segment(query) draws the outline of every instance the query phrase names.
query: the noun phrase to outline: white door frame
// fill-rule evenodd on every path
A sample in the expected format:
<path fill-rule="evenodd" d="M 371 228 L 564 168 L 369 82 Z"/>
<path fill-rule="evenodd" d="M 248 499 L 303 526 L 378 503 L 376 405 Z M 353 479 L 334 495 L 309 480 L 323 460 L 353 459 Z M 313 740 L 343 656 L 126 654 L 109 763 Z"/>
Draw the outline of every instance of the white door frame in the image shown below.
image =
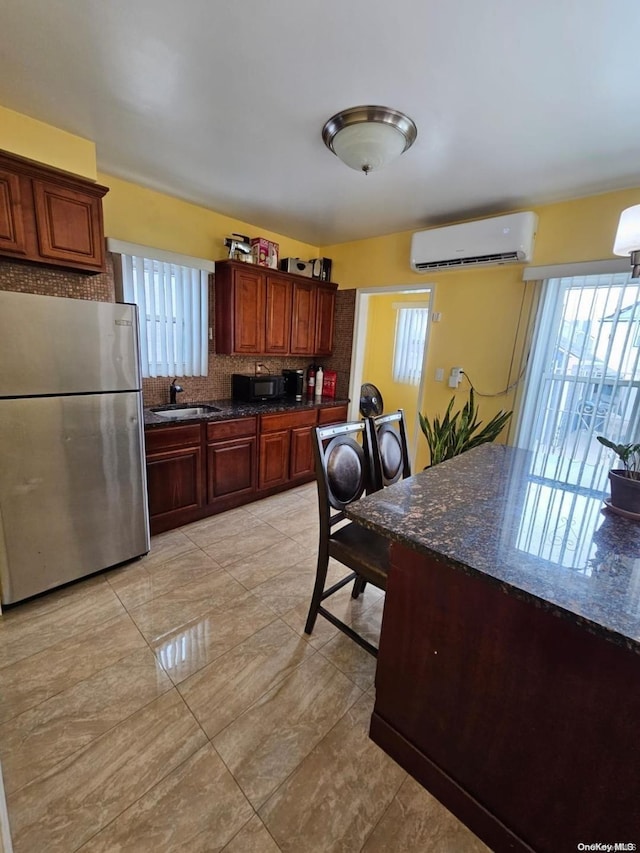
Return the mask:
<path fill-rule="evenodd" d="M 430 336 L 431 318 L 435 309 L 436 284 L 431 282 L 426 283 L 357 288 L 356 295 L 349 390 L 349 402 L 348 419 L 354 421 L 360 419 L 359 404 L 362 381 L 369 302 L 371 296 L 393 293 L 428 293 L 430 308 L 422 362 L 423 368 L 417 391 L 416 417 L 413 424 L 407 424 L 410 461 L 414 470 L 420 426 L 418 415 L 423 394 L 425 379 L 425 362 Z"/>

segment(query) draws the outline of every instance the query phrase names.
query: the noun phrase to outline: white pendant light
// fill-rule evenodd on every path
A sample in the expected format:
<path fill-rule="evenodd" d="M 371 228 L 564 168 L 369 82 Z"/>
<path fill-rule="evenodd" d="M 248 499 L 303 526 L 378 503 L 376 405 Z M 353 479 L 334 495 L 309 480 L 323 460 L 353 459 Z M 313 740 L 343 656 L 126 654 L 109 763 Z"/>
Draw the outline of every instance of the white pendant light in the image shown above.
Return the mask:
<path fill-rule="evenodd" d="M 413 121 L 401 112 L 385 107 L 364 105 L 347 109 L 335 115 L 325 123 L 322 133 L 323 140 L 329 149 L 334 153 L 348 166 L 366 174 L 385 165 L 398 157 L 412 145 L 417 135 L 417 128 Z"/>
<path fill-rule="evenodd" d="M 634 205 L 622 211 L 619 221 L 613 249 L 613 253 L 620 256 L 630 256 L 632 268 L 631 278 L 635 279 L 640 277 L 640 205 Z"/>

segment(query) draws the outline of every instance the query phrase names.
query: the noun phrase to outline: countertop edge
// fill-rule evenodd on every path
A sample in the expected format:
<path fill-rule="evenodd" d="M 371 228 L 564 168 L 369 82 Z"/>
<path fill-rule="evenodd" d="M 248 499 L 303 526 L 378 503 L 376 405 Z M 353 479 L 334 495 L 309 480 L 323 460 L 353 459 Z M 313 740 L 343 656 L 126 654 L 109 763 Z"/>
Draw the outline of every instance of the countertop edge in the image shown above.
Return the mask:
<path fill-rule="evenodd" d="M 143 425 L 145 429 L 151 429 L 203 422 L 216 422 L 260 415 L 316 410 L 349 405 L 349 399 L 324 397 L 319 401 L 306 401 L 298 402 L 285 400 L 261 403 L 255 403 L 236 401 L 229 399 L 190 401 L 190 403 L 179 403 L 176 408 L 191 406 L 195 407 L 207 405 L 216 407 L 218 411 L 208 413 L 189 418 L 167 419 L 155 414 L 152 410 L 161 406 L 143 407 Z"/>

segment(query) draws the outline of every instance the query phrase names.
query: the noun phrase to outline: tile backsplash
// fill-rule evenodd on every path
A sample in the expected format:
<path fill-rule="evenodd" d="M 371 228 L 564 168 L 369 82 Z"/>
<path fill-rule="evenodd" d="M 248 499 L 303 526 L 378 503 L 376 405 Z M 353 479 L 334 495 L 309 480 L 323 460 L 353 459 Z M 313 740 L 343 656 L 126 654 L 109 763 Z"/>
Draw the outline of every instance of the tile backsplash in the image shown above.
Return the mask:
<path fill-rule="evenodd" d="M 69 271 L 27 263 L 22 263 L 0 258 L 0 290 L 24 292 L 44 295 L 109 302 L 115 302 L 115 292 L 112 257 L 107 253 L 105 273 L 91 274 Z"/>
<path fill-rule="evenodd" d="M 231 374 L 236 373 L 253 373 L 257 362 L 264 364 L 271 373 L 279 373 L 285 368 L 305 368 L 316 360 L 324 367 L 338 371 L 337 396 L 344 399 L 348 394 L 356 290 L 338 290 L 336 294 L 336 311 L 333 356 L 315 359 L 309 356 L 271 357 L 266 355 L 250 357 L 220 355 L 214 352 L 215 341 L 209 341 L 208 377 L 179 377 L 178 382 L 185 390 L 179 399 L 190 402 L 229 398 L 231 394 Z M 112 257 L 108 252 L 106 273 L 94 275 L 47 268 L 42 266 L 0 259 L 0 289 L 71 298 L 111 302 L 115 301 L 115 288 Z M 169 402 L 169 388 L 172 376 L 143 380 L 143 395 L 145 406 L 160 405 Z M 215 329 L 214 316 L 213 286 L 210 286 L 210 327 Z"/>

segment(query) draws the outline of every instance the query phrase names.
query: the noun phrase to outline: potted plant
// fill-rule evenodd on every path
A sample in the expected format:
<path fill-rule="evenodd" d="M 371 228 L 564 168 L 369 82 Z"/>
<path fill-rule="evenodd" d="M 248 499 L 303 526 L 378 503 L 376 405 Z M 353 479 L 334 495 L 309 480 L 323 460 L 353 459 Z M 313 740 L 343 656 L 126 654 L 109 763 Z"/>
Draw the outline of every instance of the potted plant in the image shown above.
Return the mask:
<path fill-rule="evenodd" d="M 499 411 L 483 428 L 478 416 L 478 409 L 475 402 L 473 389 L 470 389 L 468 401 L 462 409 L 452 414 L 455 396 L 451 398 L 444 416 L 441 420 L 437 415 L 430 421 L 420 413 L 419 418 L 421 428 L 426 438 L 430 453 L 432 466 L 460 454 L 481 444 L 495 440 L 511 418 L 512 412 Z"/>
<path fill-rule="evenodd" d="M 604 446 L 614 451 L 622 463 L 623 467 L 609 470 L 609 477 L 611 489 L 611 506 L 640 517 L 640 443 L 618 444 L 598 434 L 597 440 Z"/>

